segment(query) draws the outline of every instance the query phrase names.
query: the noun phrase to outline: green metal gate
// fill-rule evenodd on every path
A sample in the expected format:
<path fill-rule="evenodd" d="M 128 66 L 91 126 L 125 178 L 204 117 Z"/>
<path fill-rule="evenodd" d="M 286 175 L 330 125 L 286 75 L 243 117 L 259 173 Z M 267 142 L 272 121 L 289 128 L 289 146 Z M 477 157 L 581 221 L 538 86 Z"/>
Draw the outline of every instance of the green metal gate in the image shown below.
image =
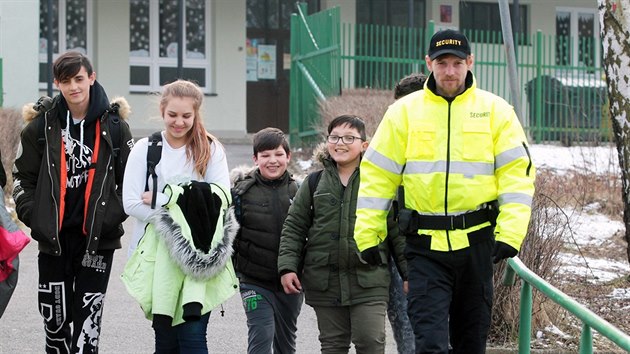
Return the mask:
<path fill-rule="evenodd" d="M 306 15 L 306 4 L 300 2 L 296 13 L 291 16 L 291 69 L 289 130 L 291 143 L 295 145 L 312 141 L 316 138 L 318 133 L 316 127 L 319 122 L 319 100 L 325 100 L 326 97 L 340 95 L 341 66 L 340 53 L 340 7 L 335 7 L 310 15 Z"/>

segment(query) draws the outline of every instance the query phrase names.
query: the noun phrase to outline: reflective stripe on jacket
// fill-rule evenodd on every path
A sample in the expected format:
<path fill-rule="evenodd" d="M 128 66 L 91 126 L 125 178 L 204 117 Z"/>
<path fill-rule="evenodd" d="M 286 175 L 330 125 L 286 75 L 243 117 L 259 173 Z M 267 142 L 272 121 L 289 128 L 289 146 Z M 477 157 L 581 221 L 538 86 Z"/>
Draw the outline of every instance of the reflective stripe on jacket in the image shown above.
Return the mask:
<path fill-rule="evenodd" d="M 450 102 L 432 91 L 436 81 L 431 74 L 424 89 L 402 98 L 389 107 L 362 161 L 355 239 L 360 250 L 376 245 L 386 232 L 386 216 L 398 186 L 403 183 L 405 190 L 405 206 L 426 215 L 456 215 L 478 209 L 488 202 L 498 199 L 500 210 L 495 229 L 495 238 L 519 250 L 527 231 L 534 189 L 535 169 L 530 158 L 525 134 L 512 107 L 502 98 L 476 87 L 474 76 L 469 72 L 466 80 L 468 88 Z M 451 251 L 469 247 L 468 233 L 490 225 L 485 223 L 463 230 L 418 230 L 418 234 L 431 235 L 431 250 Z"/>

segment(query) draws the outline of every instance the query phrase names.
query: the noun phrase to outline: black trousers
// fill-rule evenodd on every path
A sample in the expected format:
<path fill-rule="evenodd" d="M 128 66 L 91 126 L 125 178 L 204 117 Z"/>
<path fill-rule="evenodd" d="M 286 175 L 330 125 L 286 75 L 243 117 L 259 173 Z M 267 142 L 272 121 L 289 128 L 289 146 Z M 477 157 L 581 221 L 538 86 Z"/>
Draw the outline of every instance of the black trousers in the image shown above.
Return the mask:
<path fill-rule="evenodd" d="M 113 250 L 99 251 L 96 255 L 90 256 L 86 254 L 86 236 L 78 232 L 63 232 L 59 237 L 62 247 L 62 256 L 53 256 L 40 252 L 38 258 L 39 278 L 38 303 L 40 313 L 44 319 L 44 323 L 46 335 L 46 353 L 98 353 L 98 342 L 100 333 L 104 299 L 112 266 Z"/>
<path fill-rule="evenodd" d="M 485 353 L 487 335 L 490 327 L 493 292 L 492 276 L 493 272 L 491 255 L 494 244 L 492 228 L 488 227 L 470 234 L 468 238 L 476 242 L 466 249 L 449 252 L 430 251 L 427 247 L 426 236 L 407 236 L 406 252 L 409 274 L 408 313 L 415 335 L 416 353 L 449 353 L 449 339 L 453 349 L 452 353 Z"/>

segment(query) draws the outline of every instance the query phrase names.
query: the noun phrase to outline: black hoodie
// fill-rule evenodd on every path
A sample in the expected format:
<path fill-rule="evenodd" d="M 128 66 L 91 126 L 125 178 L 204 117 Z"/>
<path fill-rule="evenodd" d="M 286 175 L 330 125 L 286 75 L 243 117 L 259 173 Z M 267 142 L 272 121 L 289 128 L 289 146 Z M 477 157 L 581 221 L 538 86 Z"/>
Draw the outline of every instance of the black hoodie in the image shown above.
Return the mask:
<path fill-rule="evenodd" d="M 67 181 L 65 199 L 65 209 L 63 221 L 63 229 L 81 228 L 84 220 L 85 200 L 85 192 L 88 179 L 88 173 L 94 149 L 96 130 L 96 122 L 109 107 L 108 98 L 102 86 L 96 80 L 90 88 L 90 94 L 88 111 L 84 119 L 75 123 L 64 98 L 60 96 L 60 104 L 61 108 L 59 116 L 65 150 Z"/>

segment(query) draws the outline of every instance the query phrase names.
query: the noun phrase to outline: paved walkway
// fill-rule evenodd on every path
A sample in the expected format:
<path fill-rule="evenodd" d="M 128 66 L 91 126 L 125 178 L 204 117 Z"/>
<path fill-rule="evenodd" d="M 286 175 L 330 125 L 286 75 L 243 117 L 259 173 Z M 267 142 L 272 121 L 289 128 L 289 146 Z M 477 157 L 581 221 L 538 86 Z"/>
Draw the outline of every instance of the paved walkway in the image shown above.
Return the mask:
<path fill-rule="evenodd" d="M 126 258 L 127 243 L 130 237 L 123 237 L 123 250 L 115 252 L 114 263 L 103 315 L 103 328 L 100 340 L 100 352 L 122 354 L 153 353 L 154 337 L 150 322 L 144 318 L 140 307 L 127 293 L 119 277 L 122 272 Z M 44 337 L 42 320 L 37 310 L 37 245 L 33 240 L 20 255 L 20 276 L 18 285 L 4 315 L 0 320 L 0 354 L 25 353 L 42 353 L 44 348 Z M 208 329 L 208 345 L 211 353 L 246 353 L 247 339 L 246 319 L 238 294 L 223 304 L 224 316 L 220 315 L 220 308 L 212 312 Z M 304 305 L 298 323 L 298 342 L 297 353 L 319 353 L 318 331 L 314 312 L 308 305 Z M 243 164 L 251 164 L 251 146 L 230 144 L 226 146 L 230 168 Z M 395 346 L 387 323 L 388 335 L 388 344 L 386 353 L 396 353 Z M 125 224 L 128 234 L 133 227 L 133 221 L 131 217 Z"/>

